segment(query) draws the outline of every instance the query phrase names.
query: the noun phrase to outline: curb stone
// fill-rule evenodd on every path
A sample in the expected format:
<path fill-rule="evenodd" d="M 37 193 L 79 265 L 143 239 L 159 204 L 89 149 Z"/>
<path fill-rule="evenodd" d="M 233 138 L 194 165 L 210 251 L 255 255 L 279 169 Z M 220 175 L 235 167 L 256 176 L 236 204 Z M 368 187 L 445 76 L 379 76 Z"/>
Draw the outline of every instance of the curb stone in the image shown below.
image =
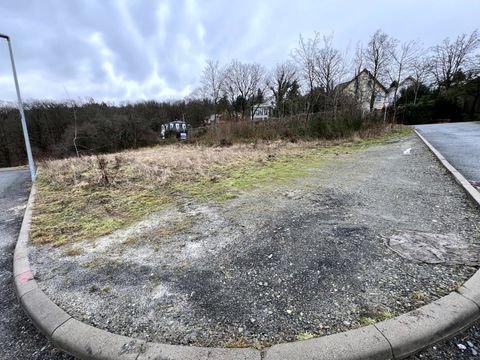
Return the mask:
<path fill-rule="evenodd" d="M 389 340 L 392 350 L 395 359 L 403 358 L 413 354 L 421 348 L 425 347 L 425 344 L 435 343 L 450 337 L 467 328 L 480 316 L 479 308 L 475 303 L 459 294 L 452 291 L 452 293 L 418 309 L 389 320 L 383 321 L 374 326 Z"/>
<path fill-rule="evenodd" d="M 83 323 L 76 320 L 51 301 L 39 287 L 30 268 L 27 245 L 33 205 L 36 189 L 32 187 L 14 254 L 14 284 L 18 300 L 26 313 L 41 332 L 58 348 L 81 359 L 94 360 L 262 360 L 284 360 L 288 359 L 309 360 L 354 360 L 367 359 L 380 360 L 401 359 L 460 332 L 480 318 L 480 269 L 458 290 L 416 310 L 376 324 L 345 332 L 303 341 L 275 345 L 261 352 L 252 348 L 235 349 L 231 348 L 209 348 L 153 343 L 110 333 Z M 418 136 L 437 157 L 478 205 L 480 205 L 480 195 L 456 169 L 448 163 L 438 151 L 415 130 Z"/>
<path fill-rule="evenodd" d="M 266 351 L 265 360 L 293 359 L 298 360 L 355 360 L 359 359 L 382 360 L 393 359 L 390 345 L 388 341 L 376 327 L 371 325 L 364 327 L 337 334 L 297 342 L 275 345 Z"/>
<path fill-rule="evenodd" d="M 12 167 L 8 167 L 0 168 L 0 172 L 6 172 L 14 170 L 29 170 L 28 165 L 20 165 L 22 166 Z"/>
<path fill-rule="evenodd" d="M 436 150 L 430 142 L 420 134 L 418 130 L 414 129 L 416 134 L 425 144 L 429 149 L 437 158 L 448 171 L 453 175 L 455 179 L 463 188 L 467 193 L 474 201 L 478 205 L 480 206 L 480 192 L 476 190 L 464 176 L 444 158 L 438 150 Z"/>
<path fill-rule="evenodd" d="M 261 360 L 261 352 L 251 348 L 238 349 L 206 348 L 154 343 L 148 343 L 142 340 L 114 334 L 91 326 L 76 320 L 51 301 L 38 285 L 31 270 L 28 258 L 28 236 L 32 215 L 32 211 L 36 190 L 34 185 L 32 188 L 22 223 L 14 254 L 14 284 L 17 297 L 24 310 L 38 329 L 58 348 L 80 359 L 93 360 L 134 360 L 138 359 L 161 360 Z"/>

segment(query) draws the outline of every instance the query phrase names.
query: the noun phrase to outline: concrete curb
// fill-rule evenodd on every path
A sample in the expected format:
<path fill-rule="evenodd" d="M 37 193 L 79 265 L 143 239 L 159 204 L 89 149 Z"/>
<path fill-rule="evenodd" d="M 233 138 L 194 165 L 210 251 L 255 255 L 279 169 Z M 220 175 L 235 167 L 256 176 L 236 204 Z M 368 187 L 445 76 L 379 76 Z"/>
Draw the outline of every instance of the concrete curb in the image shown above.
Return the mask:
<path fill-rule="evenodd" d="M 0 168 L 0 172 L 6 172 L 14 170 L 28 170 L 28 166 L 26 165 L 20 165 L 22 166 L 12 167 L 8 167 Z"/>
<path fill-rule="evenodd" d="M 26 209 L 14 255 L 14 284 L 19 302 L 38 329 L 58 348 L 81 359 L 104 360 L 154 360 L 195 360 L 199 359 L 220 360 L 284 360 L 288 359 L 309 360 L 348 360 L 371 359 L 376 360 L 401 359 L 458 333 L 467 328 L 480 317 L 480 269 L 459 290 L 418 309 L 389 320 L 350 331 L 303 341 L 275 345 L 261 352 L 250 348 L 239 349 L 205 348 L 153 343 L 109 333 L 76 320 L 51 301 L 39 287 L 29 265 L 27 244 L 35 192 L 33 185 Z M 480 196 L 476 190 L 417 132 L 417 134 L 476 202 L 480 205 Z"/>
<path fill-rule="evenodd" d="M 455 168 L 441 155 L 439 151 L 434 148 L 432 144 L 431 144 L 414 128 L 415 133 L 419 137 L 442 164 L 454 177 L 456 181 L 460 184 L 472 199 L 480 206 L 480 192 L 476 190 L 460 172 Z"/>

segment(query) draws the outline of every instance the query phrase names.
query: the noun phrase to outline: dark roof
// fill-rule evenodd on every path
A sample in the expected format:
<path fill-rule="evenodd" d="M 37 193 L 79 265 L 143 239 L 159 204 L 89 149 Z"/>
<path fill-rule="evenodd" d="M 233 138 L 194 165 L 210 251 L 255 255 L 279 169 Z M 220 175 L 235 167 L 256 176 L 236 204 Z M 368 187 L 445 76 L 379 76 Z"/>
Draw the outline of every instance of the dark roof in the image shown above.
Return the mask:
<path fill-rule="evenodd" d="M 376 81 L 379 86 L 386 92 L 388 92 L 387 88 L 379 81 L 375 79 L 374 78 L 370 71 L 365 68 L 353 78 L 349 81 L 342 83 L 338 84 L 337 87 L 339 90 L 343 90 L 344 89 L 350 84 L 358 78 L 362 73 L 366 73 L 371 79 Z"/>

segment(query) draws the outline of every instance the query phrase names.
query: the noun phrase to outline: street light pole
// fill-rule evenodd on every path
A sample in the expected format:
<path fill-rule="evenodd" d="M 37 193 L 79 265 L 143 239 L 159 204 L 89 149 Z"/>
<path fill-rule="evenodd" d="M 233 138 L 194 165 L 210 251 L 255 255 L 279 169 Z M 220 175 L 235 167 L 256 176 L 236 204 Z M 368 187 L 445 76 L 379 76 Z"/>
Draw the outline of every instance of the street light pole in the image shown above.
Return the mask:
<path fill-rule="evenodd" d="M 25 143 L 27 155 L 31 177 L 32 182 L 34 182 L 36 177 L 36 172 L 31 149 L 25 117 L 22 99 L 21 98 L 14 59 L 13 52 L 11 44 L 10 37 L 6 35 L 0 33 L 0 38 L 5 38 L 8 44 L 14 79 L 16 90 L 18 102 L 18 106 L 21 117 L 21 121 Z"/>

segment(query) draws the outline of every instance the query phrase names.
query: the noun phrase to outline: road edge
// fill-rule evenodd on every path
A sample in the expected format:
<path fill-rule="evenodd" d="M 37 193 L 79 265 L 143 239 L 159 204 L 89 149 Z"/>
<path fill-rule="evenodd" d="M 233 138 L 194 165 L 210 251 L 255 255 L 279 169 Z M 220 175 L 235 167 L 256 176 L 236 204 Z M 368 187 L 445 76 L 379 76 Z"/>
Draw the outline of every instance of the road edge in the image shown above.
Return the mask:
<path fill-rule="evenodd" d="M 424 137 L 420 133 L 416 128 L 414 130 L 416 134 L 424 143 L 429 149 L 437 158 L 441 163 L 453 176 L 458 184 L 460 184 L 470 197 L 476 202 L 479 207 L 480 205 L 480 192 L 476 190 L 460 172 L 448 162 L 434 146 Z"/>
<path fill-rule="evenodd" d="M 307 340 L 275 345 L 262 351 L 251 348 L 234 349 L 230 348 L 210 348 L 154 343 L 114 334 L 88 325 L 76 320 L 51 301 L 38 285 L 28 260 L 28 238 L 36 189 L 32 186 L 14 254 L 14 285 L 18 300 L 26 313 L 38 329 L 58 348 L 81 359 L 96 360 L 150 359 L 189 360 L 203 359 L 218 360 L 274 360 L 287 359 L 310 360 L 342 359 L 347 360 L 374 359 L 380 360 L 404 358 L 438 342 L 448 338 L 464 330 L 480 318 L 480 269 L 465 284 L 456 291 L 420 308 L 389 320 L 345 332 Z M 415 130 L 419 137 L 453 175 L 457 181 L 480 207 L 480 196 L 471 191 L 478 193 L 458 171 L 445 160 L 438 151 Z"/>

